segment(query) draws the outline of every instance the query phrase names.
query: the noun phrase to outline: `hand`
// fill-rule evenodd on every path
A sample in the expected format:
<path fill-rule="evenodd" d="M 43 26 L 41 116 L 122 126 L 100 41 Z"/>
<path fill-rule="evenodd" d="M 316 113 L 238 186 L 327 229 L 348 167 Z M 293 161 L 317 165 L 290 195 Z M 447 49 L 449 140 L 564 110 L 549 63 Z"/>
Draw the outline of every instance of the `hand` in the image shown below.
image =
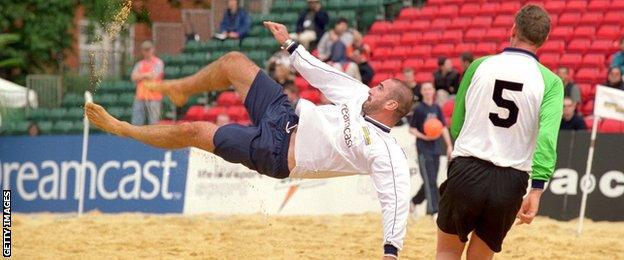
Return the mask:
<path fill-rule="evenodd" d="M 434 138 L 423 134 L 420 135 L 416 137 L 425 141 L 433 141 L 437 139 L 438 138 Z"/>
<path fill-rule="evenodd" d="M 530 224 L 538 212 L 540 199 L 543 190 L 539 189 L 532 189 L 529 193 L 524 199 L 522 203 L 521 207 L 516 217 L 520 220 L 515 225 L 526 224 Z"/>
<path fill-rule="evenodd" d="M 446 157 L 447 155 L 447 160 L 451 161 L 450 160 L 451 158 L 451 154 L 453 150 L 453 147 L 451 146 L 447 146 Z"/>
<path fill-rule="evenodd" d="M 240 35 L 236 32 L 229 32 L 228 34 L 228 38 L 238 39 Z"/>
<path fill-rule="evenodd" d="M 269 29 L 278 43 L 282 46 L 290 37 L 288 32 L 287 27 L 282 24 L 277 23 L 269 21 L 266 21 L 263 23 L 265 27 Z"/>

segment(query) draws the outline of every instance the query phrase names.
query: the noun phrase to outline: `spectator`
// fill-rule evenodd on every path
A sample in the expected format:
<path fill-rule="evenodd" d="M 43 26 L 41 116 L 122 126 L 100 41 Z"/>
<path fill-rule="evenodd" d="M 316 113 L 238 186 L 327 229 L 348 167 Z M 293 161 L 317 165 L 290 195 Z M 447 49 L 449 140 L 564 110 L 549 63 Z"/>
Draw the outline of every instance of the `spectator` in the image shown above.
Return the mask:
<path fill-rule="evenodd" d="M 200 37 L 198 33 L 196 32 L 193 21 L 192 22 L 191 13 L 189 12 L 185 12 L 185 24 L 184 22 L 185 28 L 185 33 L 186 43 L 188 43 L 192 41 L 200 41 Z"/>
<path fill-rule="evenodd" d="M 374 76 L 374 71 L 368 62 L 370 55 L 370 46 L 364 43 L 362 37 L 361 33 L 353 29 L 354 36 L 353 41 L 351 48 L 348 48 L 347 51 L 349 58 L 358 65 L 359 70 L 363 83 L 367 85 L 369 84 Z"/>
<path fill-rule="evenodd" d="M 358 65 L 348 59 L 346 53 L 346 48 L 345 44 L 341 41 L 337 41 L 333 44 L 332 48 L 328 63 L 337 69 L 344 72 L 348 75 L 360 81 L 361 81 L 361 77 Z"/>
<path fill-rule="evenodd" d="M 410 133 L 416 136 L 416 144 L 420 173 L 423 180 L 423 184 L 417 193 L 412 199 L 412 206 L 418 205 L 426 199 L 427 201 L 427 214 L 432 215 L 438 213 L 438 199 L 439 195 L 437 183 L 437 175 L 439 170 L 441 150 L 440 137 L 432 138 L 425 135 L 423 128 L 425 121 L 430 118 L 437 118 L 445 126 L 443 130 L 442 135 L 447 147 L 446 155 L 449 159 L 452 151 L 452 145 L 449 132 L 446 126 L 445 119 L 439 106 L 434 103 L 435 90 L 432 84 L 427 82 L 422 84 L 421 91 L 423 98 L 421 103 L 417 105 L 413 112 L 412 118 L 410 121 Z"/>
<path fill-rule="evenodd" d="M 265 68 L 269 75 L 273 75 L 273 74 L 278 63 L 287 67 L 290 71 L 294 73 L 294 72 L 291 68 L 290 59 L 290 55 L 288 52 L 282 51 L 281 50 L 276 52 L 270 57 L 266 63 L 266 68 Z"/>
<path fill-rule="evenodd" d="M 458 71 L 453 68 L 453 65 L 451 60 L 445 57 L 440 57 L 438 60 L 438 64 L 439 68 L 434 74 L 434 82 L 436 90 L 445 90 L 449 94 L 453 95 L 456 94 L 459 83 L 459 75 Z"/>
<path fill-rule="evenodd" d="M 585 122 L 582 117 L 578 115 L 575 111 L 576 111 L 576 104 L 571 98 L 566 96 L 564 99 L 563 115 L 560 127 L 561 130 L 583 130 L 587 128 Z"/>
<path fill-rule="evenodd" d="M 28 126 L 27 131 L 29 136 L 37 136 L 41 133 L 40 132 L 39 128 L 36 122 L 33 122 Z"/>
<path fill-rule="evenodd" d="M 295 108 L 300 98 L 300 91 L 298 87 L 293 83 L 289 83 L 285 85 L 284 86 L 284 93 L 287 95 L 288 99 Z"/>
<path fill-rule="evenodd" d="M 141 48 L 143 59 L 141 60 L 134 66 L 131 77 L 132 81 L 136 83 L 136 94 L 133 106 L 133 110 L 131 123 L 134 125 L 144 125 L 147 119 L 148 124 L 155 124 L 160 120 L 162 95 L 160 92 L 152 91 L 145 87 L 144 84 L 153 81 L 158 82 L 162 81 L 164 74 L 164 64 L 154 53 L 154 46 L 150 41 L 146 41 L 141 44 Z"/>
<path fill-rule="evenodd" d="M 624 36 L 620 41 L 620 51 L 616 52 L 614 55 L 611 65 L 611 67 L 618 67 L 620 70 L 620 72 L 624 71 Z"/>
<path fill-rule="evenodd" d="M 228 0 L 228 8 L 225 13 L 223 19 L 220 24 L 220 33 L 215 34 L 215 38 L 222 40 L 229 39 L 241 39 L 245 37 L 250 29 L 251 25 L 251 18 L 248 14 L 244 9 L 239 8 L 237 0 Z"/>
<path fill-rule="evenodd" d="M 223 113 L 217 116 L 215 124 L 218 126 L 221 126 L 226 125 L 231 123 L 230 118 L 227 114 Z"/>
<path fill-rule="evenodd" d="M 294 76 L 293 74 L 287 66 L 282 64 L 279 62 L 275 64 L 275 67 L 273 72 L 272 77 L 277 83 L 283 86 L 294 82 L 293 81 Z"/>
<path fill-rule="evenodd" d="M 621 71 L 619 67 L 611 67 L 609 70 L 607 81 L 605 84 L 606 86 L 618 89 L 624 90 L 624 84 Z"/>
<path fill-rule="evenodd" d="M 569 73 L 569 69 L 566 67 L 561 67 L 557 69 L 557 74 L 561 79 L 564 85 L 564 93 L 565 97 L 570 97 L 573 102 L 577 104 L 581 104 L 581 95 L 580 90 L 576 83 L 573 82 L 570 78 Z"/>
<path fill-rule="evenodd" d="M 353 32 L 349 28 L 348 21 L 344 18 L 340 18 L 336 23 L 333 29 L 325 33 L 321 38 L 318 44 L 318 55 L 319 59 L 324 61 L 328 60 L 333 50 L 332 48 L 334 44 L 339 41 L 343 43 L 345 47 L 350 48 L 352 45 L 354 37 Z"/>
<path fill-rule="evenodd" d="M 311 49 L 311 43 L 317 40 L 322 36 L 329 21 L 329 17 L 327 12 L 321 9 L 321 4 L 319 0 L 308 0 L 308 8 L 301 12 L 297 22 L 296 31 L 296 35 L 294 35 L 298 42 L 308 49 Z"/>
<path fill-rule="evenodd" d="M 461 54 L 460 58 L 462 70 L 462 74 L 465 71 L 472 62 L 474 59 L 474 58 L 471 52 L 465 52 Z"/>
<path fill-rule="evenodd" d="M 414 102 L 418 102 L 422 100 L 423 99 L 421 93 L 420 94 L 421 85 L 416 82 L 413 69 L 409 67 L 405 67 L 402 72 L 403 72 L 403 79 L 407 86 L 412 89 L 413 95 L 414 93 L 413 100 Z"/>

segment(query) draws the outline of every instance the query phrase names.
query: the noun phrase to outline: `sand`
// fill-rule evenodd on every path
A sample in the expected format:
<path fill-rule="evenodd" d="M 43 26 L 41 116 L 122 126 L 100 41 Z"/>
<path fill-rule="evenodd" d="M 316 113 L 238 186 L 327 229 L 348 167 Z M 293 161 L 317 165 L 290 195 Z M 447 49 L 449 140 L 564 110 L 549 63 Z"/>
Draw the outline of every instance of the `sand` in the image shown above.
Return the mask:
<path fill-rule="evenodd" d="M 212 215 L 183 216 L 175 215 L 110 214 L 90 213 L 80 218 L 70 215 L 42 214 L 13 214 L 13 257 L 19 259 L 132 259 L 142 258 L 171 259 L 191 258 L 198 259 L 381 259 L 381 234 L 380 215 L 374 214 L 331 216 L 294 216 L 282 217 L 259 215 L 220 216 Z M 565 222 L 539 217 L 530 226 L 519 226 L 512 228 L 503 246 L 503 252 L 497 255 L 497 259 L 624 259 L 624 223 L 586 221 L 586 231 L 581 238 L 575 235 L 576 221 Z M 402 259 L 434 259 L 436 226 L 430 217 L 410 219 L 404 249 L 401 253 Z"/>

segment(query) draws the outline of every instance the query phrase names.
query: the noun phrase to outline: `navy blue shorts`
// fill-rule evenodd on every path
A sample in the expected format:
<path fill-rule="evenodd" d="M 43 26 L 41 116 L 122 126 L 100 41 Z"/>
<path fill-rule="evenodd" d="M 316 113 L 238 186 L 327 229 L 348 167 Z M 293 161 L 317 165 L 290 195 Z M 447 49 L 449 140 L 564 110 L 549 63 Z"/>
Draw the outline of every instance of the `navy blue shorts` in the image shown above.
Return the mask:
<path fill-rule="evenodd" d="M 263 71 L 259 71 L 250 88 L 244 103 L 252 122 L 252 126 L 244 126 L 236 124 L 231 124 L 219 127 L 214 136 L 215 154 L 232 163 L 240 163 L 264 175 L 280 179 L 287 178 L 290 172 L 288 168 L 288 151 L 291 131 L 286 130 L 287 126 L 291 127 L 297 124 L 299 119 L 287 97 L 283 92 L 283 88 Z"/>

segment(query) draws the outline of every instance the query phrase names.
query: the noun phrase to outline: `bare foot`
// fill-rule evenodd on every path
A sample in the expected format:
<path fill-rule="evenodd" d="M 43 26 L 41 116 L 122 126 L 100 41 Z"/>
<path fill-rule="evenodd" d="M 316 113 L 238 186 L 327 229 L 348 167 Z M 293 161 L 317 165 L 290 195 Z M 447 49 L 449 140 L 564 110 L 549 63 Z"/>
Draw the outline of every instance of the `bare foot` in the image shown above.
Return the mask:
<path fill-rule="evenodd" d="M 159 83 L 160 82 L 149 81 L 144 83 L 144 86 L 150 90 L 160 92 L 165 95 L 169 97 L 176 106 L 180 107 L 186 104 L 188 97 L 181 92 L 174 84 L 174 80 L 166 80 Z"/>
<path fill-rule="evenodd" d="M 90 122 L 92 123 L 102 130 L 119 136 L 123 136 L 122 131 L 123 123 L 109 114 L 104 108 L 97 104 L 93 103 L 86 103 L 85 108 L 85 112 Z"/>

